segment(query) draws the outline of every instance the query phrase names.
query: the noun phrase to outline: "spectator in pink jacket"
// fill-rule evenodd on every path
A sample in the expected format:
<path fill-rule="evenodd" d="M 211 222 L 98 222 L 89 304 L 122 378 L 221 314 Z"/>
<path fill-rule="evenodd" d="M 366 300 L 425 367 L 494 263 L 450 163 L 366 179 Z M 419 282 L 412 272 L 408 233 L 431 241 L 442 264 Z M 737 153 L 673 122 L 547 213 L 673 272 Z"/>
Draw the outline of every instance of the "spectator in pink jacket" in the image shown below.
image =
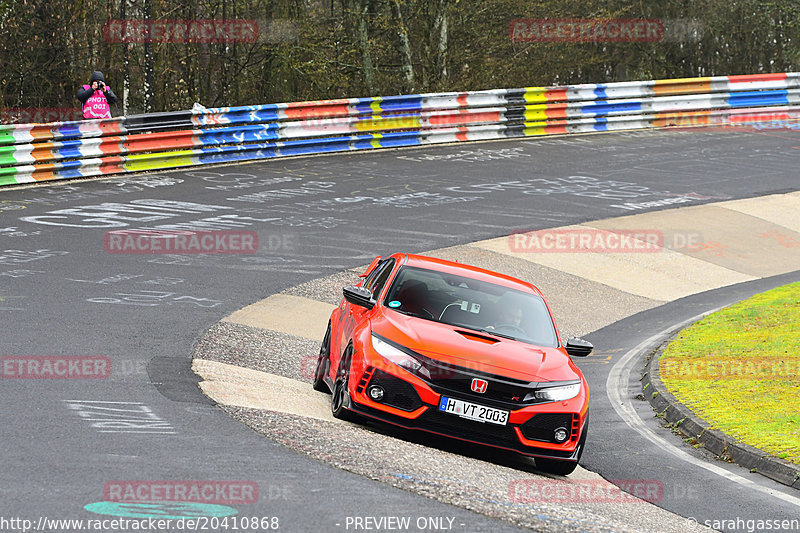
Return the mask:
<path fill-rule="evenodd" d="M 88 85 L 84 85 L 78 91 L 77 97 L 83 106 L 83 115 L 84 119 L 110 118 L 111 114 L 110 106 L 117 102 L 117 98 L 111 88 L 106 85 L 102 72 L 98 71 L 94 71 L 91 76 Z"/>

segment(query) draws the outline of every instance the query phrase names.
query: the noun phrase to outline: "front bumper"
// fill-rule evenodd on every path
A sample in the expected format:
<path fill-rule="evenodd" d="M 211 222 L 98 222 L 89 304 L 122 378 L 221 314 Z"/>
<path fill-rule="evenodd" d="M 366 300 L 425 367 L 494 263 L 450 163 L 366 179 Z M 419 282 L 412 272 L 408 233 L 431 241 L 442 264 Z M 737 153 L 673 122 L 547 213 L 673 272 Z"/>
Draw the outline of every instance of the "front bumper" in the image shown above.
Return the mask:
<path fill-rule="evenodd" d="M 413 418 L 392 413 L 385 406 L 373 407 L 365 403 L 377 404 L 358 394 L 351 398 L 349 409 L 365 417 L 387 423 L 406 429 L 422 431 L 467 442 L 489 446 L 514 452 L 524 456 L 572 461 L 577 461 L 580 455 L 580 437 L 584 428 L 578 426 L 579 416 L 572 413 L 538 413 L 524 424 L 509 423 L 505 425 L 478 422 L 439 411 L 437 406 L 422 402 L 414 412 L 417 416 Z M 562 419 L 570 420 L 571 435 L 567 442 L 561 445 L 546 444 L 540 445 L 535 441 L 526 438 L 525 433 L 529 435 L 537 430 L 548 430 L 545 426 L 553 424 L 552 417 L 543 419 L 542 425 L 530 424 L 539 415 L 561 415 Z M 463 398 L 468 401 L 476 400 Z"/>

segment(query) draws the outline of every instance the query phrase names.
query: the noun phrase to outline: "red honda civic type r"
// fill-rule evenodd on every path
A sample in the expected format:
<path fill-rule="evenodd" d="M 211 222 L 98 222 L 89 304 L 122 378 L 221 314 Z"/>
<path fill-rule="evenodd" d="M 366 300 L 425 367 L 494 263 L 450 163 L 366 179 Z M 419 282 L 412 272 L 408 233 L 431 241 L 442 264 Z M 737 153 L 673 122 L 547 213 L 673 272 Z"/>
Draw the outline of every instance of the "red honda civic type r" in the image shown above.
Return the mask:
<path fill-rule="evenodd" d="M 594 347 L 585 340 L 573 338 L 563 346 L 549 308 L 540 291 L 530 283 L 487 270 L 419 255 L 395 254 L 387 258 L 375 258 L 358 285 L 343 288 L 344 297 L 331 316 L 316 367 L 314 389 L 332 393 L 331 408 L 335 418 L 352 419 L 359 415 L 400 426 L 509 450 L 534 458 L 538 469 L 566 476 L 576 468 L 587 438 L 589 390 L 583 375 L 569 356 L 588 356 Z"/>

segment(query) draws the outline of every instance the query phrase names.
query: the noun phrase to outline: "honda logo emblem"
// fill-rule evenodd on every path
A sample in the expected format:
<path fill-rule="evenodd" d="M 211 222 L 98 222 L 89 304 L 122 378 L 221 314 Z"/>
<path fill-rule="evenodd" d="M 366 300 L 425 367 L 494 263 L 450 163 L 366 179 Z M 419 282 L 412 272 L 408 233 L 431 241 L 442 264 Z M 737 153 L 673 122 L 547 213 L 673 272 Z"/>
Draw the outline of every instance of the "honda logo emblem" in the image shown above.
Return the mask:
<path fill-rule="evenodd" d="M 482 379 L 474 378 L 471 384 L 471 391 L 482 394 L 486 392 L 488 386 L 488 382 Z"/>

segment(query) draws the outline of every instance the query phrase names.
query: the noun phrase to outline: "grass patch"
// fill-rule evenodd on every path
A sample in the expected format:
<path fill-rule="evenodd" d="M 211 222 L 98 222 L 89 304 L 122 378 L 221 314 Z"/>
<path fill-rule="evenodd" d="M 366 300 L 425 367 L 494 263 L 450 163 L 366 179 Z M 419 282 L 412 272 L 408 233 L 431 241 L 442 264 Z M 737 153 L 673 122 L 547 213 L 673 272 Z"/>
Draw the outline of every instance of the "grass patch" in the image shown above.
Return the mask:
<path fill-rule="evenodd" d="M 740 441 L 800 465 L 800 283 L 793 283 L 752 297 L 707 317 L 681 332 L 663 353 L 659 361 L 661 379 L 676 398 L 716 428 Z"/>

